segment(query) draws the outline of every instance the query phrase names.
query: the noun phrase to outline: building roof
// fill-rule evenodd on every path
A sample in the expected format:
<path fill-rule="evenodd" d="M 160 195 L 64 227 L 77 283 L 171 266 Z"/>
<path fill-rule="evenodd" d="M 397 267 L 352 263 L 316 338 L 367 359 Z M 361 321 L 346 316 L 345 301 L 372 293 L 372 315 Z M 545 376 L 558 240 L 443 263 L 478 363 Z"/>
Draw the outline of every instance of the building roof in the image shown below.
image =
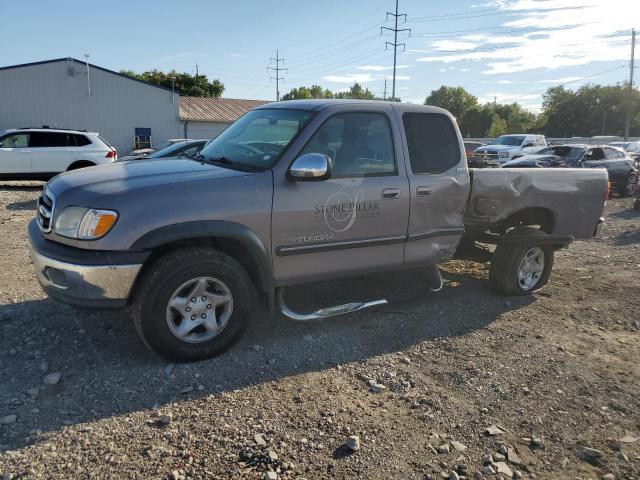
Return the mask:
<path fill-rule="evenodd" d="M 86 62 L 70 57 L 66 57 L 64 58 L 60 58 L 36 62 L 0 67 L 0 71 L 5 70 L 21 68 L 47 64 L 61 62 L 74 62 L 85 66 Z M 145 81 L 133 78 L 118 72 L 111 70 L 89 63 L 89 67 L 109 73 L 150 86 L 161 89 L 171 91 L 171 89 Z"/>
<path fill-rule="evenodd" d="M 228 123 L 233 122 L 241 116 L 256 107 L 270 103 L 269 101 L 221 98 L 185 97 L 181 96 L 179 99 L 179 116 L 180 120 L 214 122 Z"/>

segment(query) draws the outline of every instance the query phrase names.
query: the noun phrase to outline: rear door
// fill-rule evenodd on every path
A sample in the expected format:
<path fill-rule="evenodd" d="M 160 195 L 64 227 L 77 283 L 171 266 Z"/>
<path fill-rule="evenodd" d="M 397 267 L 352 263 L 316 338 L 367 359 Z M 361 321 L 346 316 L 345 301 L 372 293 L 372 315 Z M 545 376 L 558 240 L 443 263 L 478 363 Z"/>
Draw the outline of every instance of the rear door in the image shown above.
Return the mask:
<path fill-rule="evenodd" d="M 31 173 L 31 158 L 32 152 L 29 146 L 29 133 L 25 132 L 16 132 L 14 133 L 6 134 L 0 138 L 0 174 L 26 174 Z"/>
<path fill-rule="evenodd" d="M 449 259 L 453 254 L 464 233 L 463 216 L 470 190 L 470 180 L 463 152 L 463 143 L 455 126 L 453 118 L 442 113 L 433 113 L 417 111 L 408 111 L 401 115 L 406 136 L 406 150 L 408 154 L 407 170 L 411 194 L 411 205 L 408 232 L 408 241 L 405 251 L 405 263 L 419 265 L 435 264 Z"/>
<path fill-rule="evenodd" d="M 326 154 L 333 160 L 333 174 L 330 179 L 318 181 L 288 181 L 283 169 L 274 169 L 273 246 L 273 265 L 277 284 L 282 285 L 307 282 L 338 276 L 348 276 L 402 265 L 409 210 L 409 185 L 404 169 L 399 131 L 390 107 L 386 105 L 377 107 L 363 106 L 361 111 L 343 111 L 339 108 L 323 111 L 309 128 L 313 133 L 294 158 L 306 153 Z"/>
<path fill-rule="evenodd" d="M 630 168 L 629 163 L 624 153 L 616 149 L 608 147 L 603 147 L 607 164 L 607 169 L 609 172 L 610 181 L 618 186 L 622 186 L 625 184 Z"/>
<path fill-rule="evenodd" d="M 57 173 L 65 171 L 72 162 L 77 158 L 78 149 L 73 135 L 63 132 L 52 132 L 36 131 L 31 133 L 30 142 L 30 146 L 33 151 L 32 166 L 34 173 Z"/>

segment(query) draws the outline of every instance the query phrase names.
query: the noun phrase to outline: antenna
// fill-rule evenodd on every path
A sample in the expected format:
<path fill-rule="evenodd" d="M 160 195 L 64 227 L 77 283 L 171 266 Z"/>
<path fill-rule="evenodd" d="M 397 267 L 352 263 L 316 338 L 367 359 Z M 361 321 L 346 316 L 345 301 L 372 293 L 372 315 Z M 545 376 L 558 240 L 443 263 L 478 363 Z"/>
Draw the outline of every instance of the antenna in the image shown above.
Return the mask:
<path fill-rule="evenodd" d="M 86 65 L 87 84 L 88 90 L 88 96 L 90 99 L 91 95 L 90 80 L 89 61 L 90 55 L 87 53 L 84 54 Z"/>

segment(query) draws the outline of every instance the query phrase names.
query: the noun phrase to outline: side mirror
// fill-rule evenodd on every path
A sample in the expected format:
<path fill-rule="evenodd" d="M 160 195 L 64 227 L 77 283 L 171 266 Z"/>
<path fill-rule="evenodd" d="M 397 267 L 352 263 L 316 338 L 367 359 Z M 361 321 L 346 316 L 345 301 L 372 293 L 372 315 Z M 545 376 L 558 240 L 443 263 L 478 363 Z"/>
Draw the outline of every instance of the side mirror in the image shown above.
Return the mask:
<path fill-rule="evenodd" d="M 292 164 L 289 170 L 288 175 L 291 179 L 305 181 L 324 180 L 330 178 L 332 173 L 332 161 L 330 157 L 326 155 L 317 153 L 308 153 L 297 158 Z"/>
<path fill-rule="evenodd" d="M 527 143 L 523 145 L 523 148 L 533 147 L 535 145 L 532 143 Z"/>

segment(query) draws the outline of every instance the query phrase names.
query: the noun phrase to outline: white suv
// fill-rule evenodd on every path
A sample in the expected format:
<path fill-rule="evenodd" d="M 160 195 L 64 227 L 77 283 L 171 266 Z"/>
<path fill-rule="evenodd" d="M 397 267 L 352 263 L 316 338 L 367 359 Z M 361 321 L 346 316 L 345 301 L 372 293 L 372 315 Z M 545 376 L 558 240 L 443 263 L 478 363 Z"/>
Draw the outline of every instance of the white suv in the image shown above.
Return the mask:
<path fill-rule="evenodd" d="M 117 160 L 117 151 L 96 133 L 71 130 L 41 128 L 24 128 L 4 131 L 0 135 L 0 179 L 48 179 L 59 173 L 69 170 L 113 162 Z"/>

